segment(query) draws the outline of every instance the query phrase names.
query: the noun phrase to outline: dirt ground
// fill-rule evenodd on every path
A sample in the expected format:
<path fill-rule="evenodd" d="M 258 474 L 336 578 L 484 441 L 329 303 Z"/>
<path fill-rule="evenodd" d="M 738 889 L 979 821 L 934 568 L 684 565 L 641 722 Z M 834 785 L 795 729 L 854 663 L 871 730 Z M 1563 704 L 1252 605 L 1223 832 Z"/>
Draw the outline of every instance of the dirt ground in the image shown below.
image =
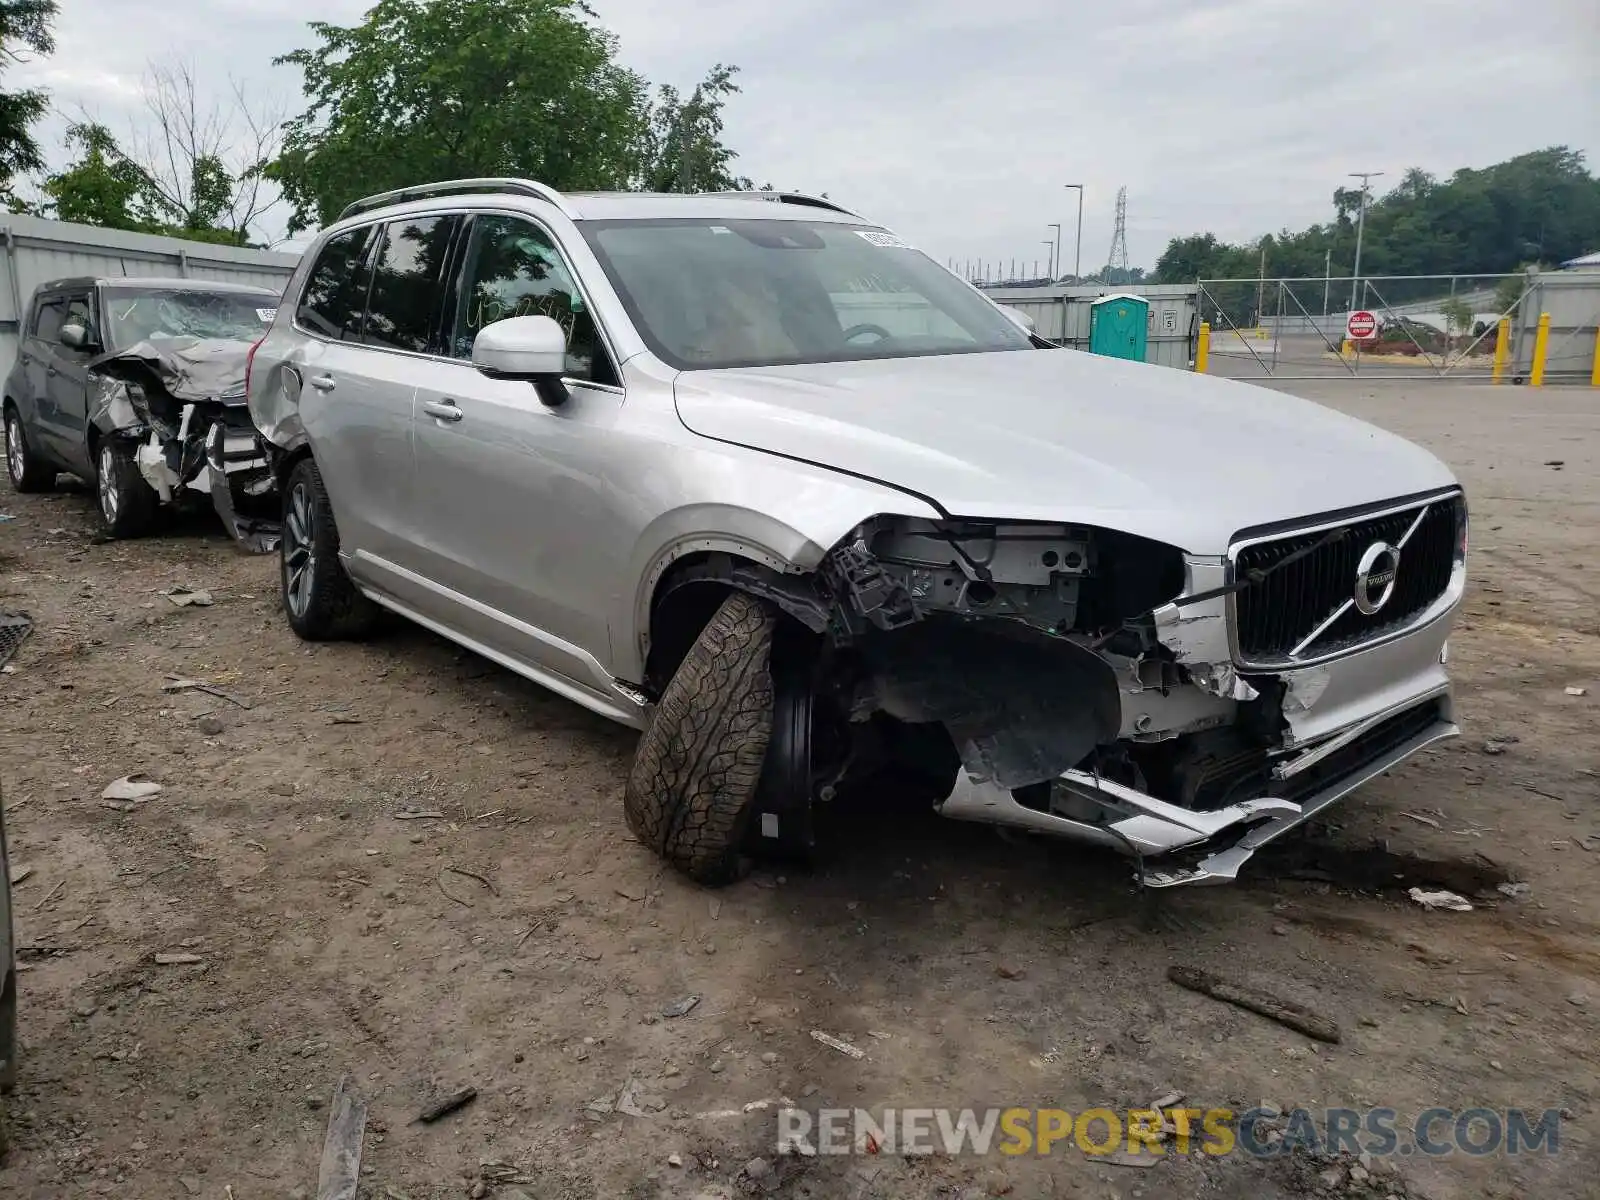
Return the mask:
<path fill-rule="evenodd" d="M 360 645 L 301 645 L 280 616 L 274 560 L 244 556 L 200 518 L 136 543 L 98 543 L 87 492 L 1 497 L 0 609 L 28 611 L 38 625 L 0 681 L 0 777 L 18 884 L 23 1062 L 0 1191 L 9 1196 L 276 1198 L 313 1195 L 334 1086 L 343 1075 L 370 1105 L 361 1194 L 372 1197 L 1015 1197 L 1573 1197 L 1594 1194 L 1600 1081 L 1600 415 L 1593 391 L 1329 384 L 1321 398 L 1430 444 L 1461 472 L 1473 504 L 1472 586 L 1451 654 L 1465 735 L 1357 793 L 1307 838 L 1254 863 L 1239 886 L 1138 895 L 1120 860 L 944 821 L 878 796 L 831 815 L 818 868 L 769 870 L 718 894 L 683 883 L 628 837 L 619 800 L 634 736 L 414 627 Z M 865 1106 L 1137 1106 L 1172 1090 L 1194 1105 L 1564 1108 L 1558 1155 L 1329 1160 L 1173 1157 L 1142 1171 L 1058 1147 L 1051 1156 L 780 1158 L 770 1101 Z M 1171 964 L 1211 967 L 1314 1007 L 1342 1024 L 1343 1042 L 1329 1046 L 1166 981 Z M 1417 883 L 1473 892 L 1473 912 L 1424 911 L 1405 892 Z M 101 800 L 107 783 L 142 771 L 164 790 L 124 811 Z M 477 1099 L 432 1125 L 413 1120 L 432 1101 L 471 1085 Z M 205 679 L 247 703 L 162 686 L 170 678 Z M 177 607 L 163 590 L 208 588 L 213 607 Z M 858 1061 L 810 1038 L 816 1029 L 865 1050 Z M 688 995 L 701 1000 L 686 1016 L 660 1015 Z M 625 1090 L 643 1115 L 607 1110 Z"/>

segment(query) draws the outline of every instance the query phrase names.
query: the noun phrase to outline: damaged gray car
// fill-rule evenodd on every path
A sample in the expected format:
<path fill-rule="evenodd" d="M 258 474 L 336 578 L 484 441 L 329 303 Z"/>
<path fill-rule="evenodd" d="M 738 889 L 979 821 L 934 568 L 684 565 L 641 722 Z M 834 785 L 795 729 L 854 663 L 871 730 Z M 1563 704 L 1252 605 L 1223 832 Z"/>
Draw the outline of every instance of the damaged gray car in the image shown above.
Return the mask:
<path fill-rule="evenodd" d="M 1231 880 L 1255 851 L 1419 750 L 1453 734 L 1446 642 L 1464 587 L 1468 513 L 1458 483 L 1434 455 L 1374 427 L 1290 396 L 1216 378 L 1056 349 L 896 235 L 825 199 L 762 192 L 723 196 L 565 195 L 524 180 L 469 180 L 387 194 L 354 204 L 309 249 L 255 358 L 248 399 L 283 491 L 282 594 L 289 625 L 305 639 L 360 636 L 388 608 L 643 734 L 624 794 L 626 820 L 640 841 L 700 882 L 726 883 L 760 852 L 806 853 L 818 805 L 869 802 L 888 778 L 920 787 L 941 815 L 1087 841 L 1127 855 L 1148 887 Z"/>
<path fill-rule="evenodd" d="M 8 472 L 14 488 L 25 491 L 49 488 L 63 470 L 93 484 L 105 532 L 114 537 L 136 536 L 149 530 L 161 508 L 191 501 L 215 505 L 232 535 L 270 550 L 275 533 L 273 479 L 256 441 L 244 399 L 249 349 L 264 334 L 277 310 L 278 293 L 264 288 L 194 279 L 78 278 L 47 283 L 36 290 L 24 322 L 17 360 L 4 386 L 4 420 Z M 264 520 L 247 515 L 265 508 Z"/>

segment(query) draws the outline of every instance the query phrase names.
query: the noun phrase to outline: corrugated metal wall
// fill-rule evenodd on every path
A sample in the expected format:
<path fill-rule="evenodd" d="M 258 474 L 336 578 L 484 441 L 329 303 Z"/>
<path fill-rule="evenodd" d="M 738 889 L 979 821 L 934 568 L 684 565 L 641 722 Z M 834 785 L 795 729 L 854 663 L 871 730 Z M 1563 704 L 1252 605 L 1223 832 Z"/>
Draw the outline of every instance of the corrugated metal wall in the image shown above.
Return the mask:
<path fill-rule="evenodd" d="M 0 214 L 0 232 L 4 235 L 5 254 L 0 270 L 6 276 L 0 283 L 0 379 L 9 373 L 16 354 L 19 323 L 38 284 L 72 276 L 174 276 L 260 285 L 281 291 L 298 262 L 297 255 L 207 244 L 12 214 Z"/>
<path fill-rule="evenodd" d="M 1087 351 L 1091 304 L 1109 294 L 1133 294 L 1145 298 L 1150 303 L 1147 362 L 1189 370 L 1198 331 L 1197 306 L 1198 288 L 1194 285 L 1146 285 L 1118 287 L 1060 285 L 1032 288 L 985 288 L 985 294 L 995 301 L 1017 309 L 1033 319 L 1038 335 L 1058 344 Z"/>
<path fill-rule="evenodd" d="M 1525 377 L 1530 373 L 1537 326 L 1541 313 L 1551 314 L 1545 377 L 1548 383 L 1589 383 L 1593 369 L 1597 328 L 1600 324 L 1600 272 L 1582 270 L 1539 272 L 1530 278 L 1531 289 L 1520 306 L 1515 339 L 1515 376 Z"/>

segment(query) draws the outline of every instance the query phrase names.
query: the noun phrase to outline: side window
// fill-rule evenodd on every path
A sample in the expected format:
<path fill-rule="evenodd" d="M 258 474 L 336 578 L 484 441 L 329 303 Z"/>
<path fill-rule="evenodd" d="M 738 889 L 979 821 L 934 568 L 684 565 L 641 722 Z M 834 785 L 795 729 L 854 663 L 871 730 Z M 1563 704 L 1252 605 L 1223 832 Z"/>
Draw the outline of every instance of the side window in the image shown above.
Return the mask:
<path fill-rule="evenodd" d="M 60 330 L 65 321 L 65 299 L 60 296 L 48 296 L 40 301 L 35 315 L 32 336 L 47 342 L 55 343 L 58 339 Z"/>
<path fill-rule="evenodd" d="M 67 298 L 66 303 L 64 324 L 76 324 L 82 326 L 92 337 L 94 332 L 92 310 L 88 295 L 75 295 Z"/>
<path fill-rule="evenodd" d="M 347 230 L 331 238 L 323 247 L 308 277 L 296 310 L 296 320 L 308 330 L 333 339 L 352 338 L 359 328 L 366 297 L 367 274 L 364 268 L 365 253 L 373 230 L 370 226 Z"/>
<path fill-rule="evenodd" d="M 510 216 L 480 215 L 473 219 L 459 284 L 455 293 L 450 355 L 469 360 L 478 331 L 490 323 L 515 316 L 542 315 L 555 319 L 566 332 L 568 343 L 567 374 L 572 378 L 613 385 L 620 383 L 572 274 L 551 237 L 531 222 Z"/>
<path fill-rule="evenodd" d="M 437 326 L 443 269 L 459 216 L 426 216 L 394 221 L 385 227 L 383 243 L 374 267 L 372 285 L 362 337 L 362 342 L 415 352 L 427 352 L 436 348 L 434 331 Z"/>

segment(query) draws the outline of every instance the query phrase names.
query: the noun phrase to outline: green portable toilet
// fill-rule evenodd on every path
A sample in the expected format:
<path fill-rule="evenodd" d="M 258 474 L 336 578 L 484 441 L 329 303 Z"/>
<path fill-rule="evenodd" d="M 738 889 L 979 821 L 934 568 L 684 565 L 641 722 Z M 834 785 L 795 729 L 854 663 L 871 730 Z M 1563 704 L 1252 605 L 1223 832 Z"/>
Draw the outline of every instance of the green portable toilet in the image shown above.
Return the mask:
<path fill-rule="evenodd" d="M 1148 301 L 1142 297 L 1126 294 L 1113 294 L 1098 299 L 1091 304 L 1089 347 L 1091 353 L 1138 361 L 1146 361 L 1150 314 Z"/>

